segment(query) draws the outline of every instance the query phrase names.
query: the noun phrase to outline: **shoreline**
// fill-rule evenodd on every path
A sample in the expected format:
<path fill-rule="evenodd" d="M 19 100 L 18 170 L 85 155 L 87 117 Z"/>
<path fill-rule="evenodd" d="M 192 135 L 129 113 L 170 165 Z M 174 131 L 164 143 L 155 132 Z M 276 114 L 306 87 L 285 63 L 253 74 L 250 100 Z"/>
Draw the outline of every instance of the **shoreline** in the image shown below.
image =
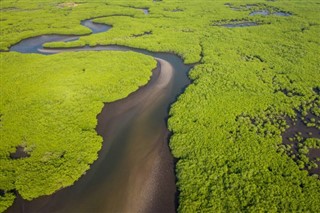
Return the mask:
<path fill-rule="evenodd" d="M 169 132 L 164 121 L 157 135 L 153 136 L 150 142 L 153 142 L 152 147 L 146 155 L 141 157 L 140 161 L 148 162 L 146 167 L 135 166 L 128 180 L 126 202 L 123 202 L 121 212 L 175 212 L 176 189 L 173 159 L 170 151 L 168 142 Z M 106 103 L 98 117 L 98 124 L 96 130 L 104 139 L 104 141 L 113 136 L 114 131 L 119 131 L 119 128 L 112 128 L 115 121 L 121 122 L 121 116 L 129 110 L 139 104 L 138 111 L 143 112 L 143 116 L 138 118 L 139 124 L 144 122 L 145 114 L 152 113 L 152 106 L 156 104 L 157 100 L 161 99 L 162 90 L 172 82 L 173 72 L 172 68 L 168 62 L 157 58 L 158 63 L 157 68 L 153 70 L 153 73 L 149 81 L 146 85 L 139 88 L 136 92 L 132 93 L 127 98 L 110 103 Z M 137 132 L 144 136 L 143 130 L 136 127 L 132 132 Z M 138 134 L 131 136 L 137 140 L 145 140 Z M 112 144 L 107 144 L 100 152 L 104 152 Z M 161 194 L 166 196 L 157 196 Z M 101 158 L 100 153 L 98 159 Z"/>
<path fill-rule="evenodd" d="M 106 161 L 105 158 L 113 154 L 110 150 L 116 144 L 117 137 L 121 137 L 121 132 L 129 126 L 123 117 L 131 119 L 137 112 L 142 112 L 145 114 L 135 119 L 133 127 L 135 130 L 131 131 L 139 134 L 130 134 L 129 138 L 133 138 L 133 142 L 139 142 L 146 137 L 140 135 L 144 130 L 140 129 L 140 125 L 144 124 L 146 118 L 153 108 L 157 107 L 157 101 L 161 100 L 163 91 L 172 84 L 173 76 L 173 69 L 169 63 L 161 59 L 157 59 L 157 66 L 153 71 L 148 83 L 129 95 L 125 98 L 111 103 L 105 103 L 100 113 L 97 115 L 98 123 L 96 127 L 96 132 L 103 137 L 103 143 L 97 159 L 90 167 L 86 174 L 80 177 L 75 184 L 64 189 L 62 189 L 49 196 L 43 196 L 30 201 L 23 200 L 20 195 L 17 197 L 13 206 L 9 207 L 6 212 L 53 212 L 57 211 L 68 212 L 76 207 L 85 211 L 84 203 L 91 200 L 90 195 L 83 198 L 83 202 L 78 203 L 72 202 L 62 209 L 57 208 L 63 203 L 67 201 L 64 198 L 82 195 L 82 191 L 86 191 L 85 186 L 91 181 L 95 179 L 94 175 L 100 167 L 107 163 L 114 163 L 120 165 L 109 165 L 112 171 L 126 168 L 131 171 L 126 175 L 126 171 L 121 171 L 119 177 L 115 178 L 110 173 L 105 182 L 102 186 L 97 187 L 96 190 L 101 190 L 102 188 L 113 195 L 106 195 L 110 200 L 99 203 L 104 205 L 94 210 L 100 212 L 110 211 L 133 212 L 176 212 L 176 192 L 174 164 L 174 160 L 170 151 L 168 141 L 169 134 L 164 119 L 160 126 L 159 131 L 150 138 L 148 133 L 146 143 L 142 146 L 148 145 L 148 153 L 139 155 L 136 159 L 136 145 L 127 148 L 124 152 L 127 153 L 134 149 L 133 154 L 124 154 L 124 156 L 129 156 L 128 161 L 124 163 L 121 157 L 114 162 Z M 80 195 L 71 193 L 73 188 L 77 191 L 81 193 Z M 134 168 L 130 167 L 131 161 L 136 161 Z M 120 178 L 121 185 L 113 183 Z M 147 162 L 145 166 L 140 166 L 143 162 Z M 118 189 L 122 187 L 122 191 Z"/>
<path fill-rule="evenodd" d="M 45 37 L 38 37 L 24 40 L 15 45 L 10 47 L 10 52 L 15 51 L 23 53 L 35 53 L 45 55 L 62 52 L 91 51 L 131 51 L 150 56 L 158 61 L 156 68 L 152 70 L 152 74 L 148 82 L 126 97 L 110 103 L 105 103 L 97 117 L 98 122 L 95 128 L 97 134 L 103 137 L 103 143 L 101 148 L 98 152 L 98 157 L 86 172 L 72 185 L 47 196 L 42 196 L 31 201 L 23 200 L 18 194 L 15 203 L 8 209 L 13 209 L 13 212 L 66 212 L 74 211 L 81 212 L 131 212 L 135 210 L 141 212 L 176 212 L 179 193 L 176 186 L 176 162 L 169 147 L 169 141 L 172 134 L 168 131 L 167 122 L 171 105 L 176 101 L 178 97 L 191 82 L 187 74 L 193 65 L 184 64 L 182 57 L 170 52 L 154 52 L 142 49 L 116 45 L 98 46 L 91 47 L 87 46 L 75 48 L 50 49 L 42 48 L 42 44 L 52 40 L 51 35 Z M 122 193 L 118 188 L 125 189 Z M 113 177 L 116 173 L 120 177 Z M 36 45 L 30 45 L 33 41 Z M 119 103 L 123 104 L 122 108 Z M 64 37 L 62 39 L 69 39 Z"/>

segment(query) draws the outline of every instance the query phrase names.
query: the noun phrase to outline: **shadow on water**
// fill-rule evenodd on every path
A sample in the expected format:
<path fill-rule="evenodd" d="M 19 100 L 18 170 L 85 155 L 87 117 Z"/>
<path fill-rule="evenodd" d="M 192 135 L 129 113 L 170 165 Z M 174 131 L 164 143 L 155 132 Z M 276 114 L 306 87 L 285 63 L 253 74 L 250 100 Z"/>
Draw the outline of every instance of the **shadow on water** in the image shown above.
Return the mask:
<path fill-rule="evenodd" d="M 98 123 L 96 130 L 103 138 L 103 145 L 98 158 L 84 176 L 79 179 L 74 185 L 58 191 L 51 196 L 43 196 L 32 201 L 27 201 L 18 196 L 13 206 L 9 208 L 7 212 L 140 212 L 176 212 L 176 192 L 174 168 L 175 163 L 168 146 L 168 140 L 170 133 L 167 129 L 166 123 L 168 116 L 168 109 L 190 82 L 188 73 L 192 66 L 184 64 L 178 56 L 168 53 L 156 53 L 144 50 L 120 46 L 102 46 L 65 49 L 42 49 L 42 44 L 51 41 L 66 41 L 79 38 L 79 36 L 45 35 L 26 39 L 11 47 L 9 51 L 16 51 L 24 53 L 31 53 L 52 54 L 67 51 L 132 51 L 151 56 L 157 59 L 158 65 L 154 71 L 148 84 L 144 86 L 124 99 L 105 104 L 101 112 L 97 117 Z M 81 23 L 90 28 L 94 33 L 103 32 L 110 28 L 93 23 L 88 20 Z"/>

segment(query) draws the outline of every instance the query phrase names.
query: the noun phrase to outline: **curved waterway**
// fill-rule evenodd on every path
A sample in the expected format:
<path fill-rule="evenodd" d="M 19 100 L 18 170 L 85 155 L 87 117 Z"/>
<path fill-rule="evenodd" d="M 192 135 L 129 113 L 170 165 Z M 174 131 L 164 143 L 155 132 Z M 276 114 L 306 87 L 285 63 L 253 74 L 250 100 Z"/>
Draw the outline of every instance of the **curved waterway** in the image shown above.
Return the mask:
<path fill-rule="evenodd" d="M 26 53 L 52 54 L 67 51 L 133 51 L 154 57 L 158 62 L 158 66 L 154 71 L 148 84 L 144 86 L 124 99 L 105 104 L 101 112 L 97 117 L 98 123 L 96 129 L 97 133 L 103 137 L 103 145 L 97 160 L 92 164 L 90 169 L 72 186 L 62 189 L 50 196 L 45 196 L 29 201 L 24 200 L 19 196 L 6 212 L 72 212 L 96 212 L 176 212 L 177 193 L 175 184 L 174 161 L 168 146 L 169 132 L 166 125 L 169 108 L 190 82 L 187 74 L 191 67 L 187 65 L 176 55 L 168 53 L 156 53 L 143 50 L 119 46 L 102 46 L 65 49 L 42 49 L 42 44 L 49 41 L 74 40 L 80 37 L 78 36 L 44 35 L 24 40 L 10 48 L 10 51 L 16 51 Z M 88 20 L 83 25 L 87 26 L 92 29 L 92 25 L 99 30 L 103 25 L 99 26 Z"/>

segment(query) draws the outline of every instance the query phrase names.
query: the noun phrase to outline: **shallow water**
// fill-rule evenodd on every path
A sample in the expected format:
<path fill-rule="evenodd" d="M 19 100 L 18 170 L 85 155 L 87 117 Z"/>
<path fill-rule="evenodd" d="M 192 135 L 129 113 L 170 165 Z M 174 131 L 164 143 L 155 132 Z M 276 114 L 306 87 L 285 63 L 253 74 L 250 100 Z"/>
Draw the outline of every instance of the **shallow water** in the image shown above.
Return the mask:
<path fill-rule="evenodd" d="M 118 46 L 103 46 L 53 50 L 42 49 L 42 44 L 51 40 L 75 39 L 74 36 L 67 36 L 47 35 L 24 40 L 10 48 L 10 51 L 34 53 L 51 54 L 63 51 L 106 51 L 110 50 L 139 52 L 156 58 L 161 65 L 162 70 L 154 71 L 153 76 L 148 84 L 126 98 L 112 103 L 106 103 L 101 113 L 97 116 L 98 120 L 97 133 L 103 136 L 104 142 L 97 161 L 90 168 L 74 185 L 61 190 L 50 196 L 43 196 L 30 202 L 18 197 L 13 206 L 9 208 L 7 212 L 175 212 L 176 206 L 176 191 L 174 169 L 174 161 L 168 146 L 169 133 L 166 126 L 169 107 L 183 91 L 190 82 L 187 74 L 191 67 L 184 64 L 178 56 L 167 53 L 155 53 L 143 50 Z M 89 25 L 97 26 L 93 22 Z"/>
<path fill-rule="evenodd" d="M 245 22 L 231 23 L 220 25 L 225 27 L 227 28 L 231 28 L 242 27 L 246 27 L 257 26 L 259 25 L 255 22 L 251 22 L 247 21 L 249 22 Z"/>
<path fill-rule="evenodd" d="M 149 10 L 144 8 L 145 9 L 142 9 L 145 15 L 148 15 L 149 14 Z"/>
<path fill-rule="evenodd" d="M 275 12 L 271 14 L 268 10 L 257 10 L 259 11 L 254 11 L 249 14 L 250 16 L 259 15 L 266 16 L 270 15 L 281 16 L 291 16 L 291 14 L 286 12 L 281 11 Z"/>
<path fill-rule="evenodd" d="M 271 13 L 267 10 L 260 10 L 258 11 L 254 11 L 249 14 L 251 16 L 257 15 L 261 15 L 266 16 L 270 14 Z"/>
<path fill-rule="evenodd" d="M 280 12 L 276 12 L 272 14 L 274 15 L 281 16 L 291 16 L 292 14 L 291 13 L 279 11 Z"/>
<path fill-rule="evenodd" d="M 99 33 L 101 32 L 105 32 L 112 28 L 110 25 L 95 23 L 90 19 L 82 21 L 81 20 L 81 25 L 82 25 L 91 29 L 93 34 Z"/>
<path fill-rule="evenodd" d="M 320 139 L 320 131 L 318 128 L 314 127 L 309 127 L 301 120 L 302 116 L 299 112 L 297 115 L 297 121 L 295 122 L 288 118 L 287 119 L 287 123 L 289 127 L 282 135 L 282 141 L 284 145 L 291 145 L 292 147 L 291 149 L 295 155 L 298 155 L 298 146 L 300 142 L 295 140 L 290 142 L 289 138 L 293 138 L 296 134 L 300 133 L 302 138 L 304 139 L 311 138 L 316 138 Z M 310 170 L 308 170 L 309 174 L 316 174 L 320 175 L 320 161 L 315 161 L 319 156 L 320 156 L 320 149 L 309 148 L 309 152 L 307 155 L 309 159 L 316 162 L 318 166 L 318 168 L 314 168 Z M 319 123 L 319 119 L 315 116 L 311 114 L 310 114 L 306 116 L 306 119 L 315 118 Z"/>

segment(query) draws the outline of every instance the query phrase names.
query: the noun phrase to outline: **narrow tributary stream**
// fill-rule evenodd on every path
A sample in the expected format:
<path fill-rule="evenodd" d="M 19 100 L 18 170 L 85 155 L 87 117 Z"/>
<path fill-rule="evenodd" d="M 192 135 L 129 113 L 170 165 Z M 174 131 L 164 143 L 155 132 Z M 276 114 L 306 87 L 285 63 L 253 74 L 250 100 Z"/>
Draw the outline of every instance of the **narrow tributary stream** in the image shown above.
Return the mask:
<path fill-rule="evenodd" d="M 19 195 L 14 204 L 7 212 L 141 212 L 176 212 L 176 199 L 177 193 L 175 184 L 174 161 L 168 146 L 169 134 L 166 123 L 170 106 L 183 91 L 190 82 L 187 74 L 191 67 L 187 65 L 176 55 L 168 53 L 155 53 L 143 50 L 119 46 L 102 46 L 65 49 L 42 49 L 42 44 L 49 41 L 74 40 L 80 38 L 78 36 L 45 35 L 27 39 L 11 47 L 10 51 L 29 53 L 51 54 L 66 51 L 105 51 L 109 50 L 124 51 L 133 51 L 154 57 L 158 62 L 158 68 L 154 70 L 151 78 L 147 85 L 142 87 L 137 91 L 131 94 L 127 98 L 111 103 L 106 103 L 101 112 L 97 117 L 98 123 L 96 130 L 104 139 L 103 146 L 98 158 L 84 176 L 79 179 L 74 185 L 61 190 L 50 196 L 45 196 L 29 201 L 24 200 Z M 111 27 L 105 25 L 95 24 L 89 20 L 81 22 L 95 33 L 106 31 Z"/>

